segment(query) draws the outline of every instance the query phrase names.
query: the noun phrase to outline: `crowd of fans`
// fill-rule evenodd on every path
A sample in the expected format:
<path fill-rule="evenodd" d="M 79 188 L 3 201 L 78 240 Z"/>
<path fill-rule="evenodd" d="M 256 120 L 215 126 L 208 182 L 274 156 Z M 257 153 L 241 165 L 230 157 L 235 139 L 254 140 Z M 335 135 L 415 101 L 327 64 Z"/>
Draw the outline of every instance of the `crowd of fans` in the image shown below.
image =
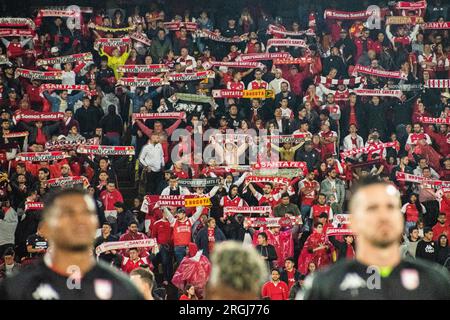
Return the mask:
<path fill-rule="evenodd" d="M 293 299 L 307 274 L 340 260 L 355 257 L 354 235 L 344 232 L 351 184 L 370 174 L 397 186 L 402 196 L 405 230 L 401 243 L 405 256 L 430 260 L 449 268 L 450 200 L 450 77 L 449 6 L 440 0 L 425 3 L 425 9 L 400 9 L 396 3 L 368 3 L 380 5 L 380 25 L 370 25 L 368 18 L 340 20 L 324 13 L 346 11 L 313 5 L 300 10 L 303 15 L 294 20 L 274 15 L 265 6 L 243 7 L 239 14 L 225 17 L 207 10 L 170 12 L 159 1 L 143 6 L 81 8 L 78 18 L 67 17 L 70 9 L 41 7 L 28 16 L 11 16 L 6 9 L 0 18 L 0 66 L 1 152 L 0 197 L 3 205 L 0 214 L 0 279 L 43 256 L 50 247 L 40 227 L 40 204 L 53 189 L 63 188 L 61 178 L 80 183 L 95 198 L 100 222 L 98 238 L 92 250 L 106 242 L 154 239 L 157 245 L 100 252 L 99 258 L 128 274 L 144 264 L 157 275 L 157 287 L 168 288 L 185 260 L 209 257 L 216 243 L 229 239 L 255 246 L 271 270 L 260 296 L 271 299 Z M 158 196 L 184 196 L 208 198 L 211 204 L 196 208 L 160 205 Z M 125 198 L 119 189 L 124 169 L 133 174 L 137 192 L 135 198 Z M 181 299 L 201 299 L 203 288 L 193 285 L 188 277 L 176 286 L 185 289 Z M 82 152 L 83 146 L 112 146 L 109 154 Z M 262 167 L 267 163 L 289 164 L 270 175 Z M 389 16 L 412 17 L 403 24 L 387 23 Z M 194 138 L 214 128 L 223 137 Z M 214 184 L 194 185 L 192 180 L 205 181 L 216 177 Z M 203 150 L 212 150 L 213 159 L 202 157 Z M 30 31 L 19 38 L 11 29 Z M 431 22 L 440 22 L 443 28 L 426 27 Z M 272 40 L 295 39 L 291 44 Z M 250 59 L 267 51 L 266 58 Z M 256 226 L 255 221 L 267 221 L 263 227 Z M 229 207 L 243 210 L 234 215 Z M 338 229 L 342 233 L 330 233 L 328 229 Z M 245 206 L 259 209 L 245 212 Z M 423 17 L 424 23 L 413 17 Z"/>

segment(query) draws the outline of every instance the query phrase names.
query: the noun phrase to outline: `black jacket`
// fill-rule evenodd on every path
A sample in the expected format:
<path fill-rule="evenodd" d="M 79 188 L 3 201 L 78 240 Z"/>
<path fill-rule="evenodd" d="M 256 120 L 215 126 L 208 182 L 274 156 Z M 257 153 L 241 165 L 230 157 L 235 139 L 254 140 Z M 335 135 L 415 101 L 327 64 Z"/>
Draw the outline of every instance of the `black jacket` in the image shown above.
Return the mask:
<path fill-rule="evenodd" d="M 83 107 L 79 108 L 75 113 L 75 118 L 78 122 L 80 127 L 80 133 L 93 133 L 98 125 L 101 119 L 104 115 L 103 108 L 89 106 L 87 109 Z"/>
<path fill-rule="evenodd" d="M 267 266 L 269 270 L 273 268 L 273 262 L 278 259 L 278 257 L 275 249 L 273 245 L 268 244 L 267 246 L 257 245 L 256 248 L 257 252 L 263 257 L 267 257 L 267 259 L 265 259 Z"/>
<path fill-rule="evenodd" d="M 203 255 L 204 255 L 209 258 L 208 237 L 208 227 L 203 227 L 205 228 L 201 229 L 196 237 L 195 241 L 197 246 L 199 250 L 203 250 Z M 226 240 L 226 238 L 222 231 L 217 227 L 216 227 L 214 231 L 214 234 L 215 242 L 218 243 Z"/>

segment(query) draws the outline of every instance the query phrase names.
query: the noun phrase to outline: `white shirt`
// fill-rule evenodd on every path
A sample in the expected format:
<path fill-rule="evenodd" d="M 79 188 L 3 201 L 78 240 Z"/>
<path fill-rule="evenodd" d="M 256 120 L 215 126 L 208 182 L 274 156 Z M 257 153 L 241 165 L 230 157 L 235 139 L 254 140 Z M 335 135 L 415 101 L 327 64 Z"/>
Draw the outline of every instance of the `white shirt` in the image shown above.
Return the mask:
<path fill-rule="evenodd" d="M 156 172 L 160 172 L 164 165 L 163 149 L 160 143 L 154 145 L 150 143 L 144 146 L 141 151 L 139 158 L 140 163 L 146 167 L 150 167 L 151 171 Z"/>
<path fill-rule="evenodd" d="M 283 78 L 278 78 L 280 79 L 274 78 L 269 84 L 269 89 L 273 90 L 275 94 L 277 94 L 281 92 L 281 83 L 286 82 L 288 85 L 288 89 L 290 92 L 290 82 Z"/>
<path fill-rule="evenodd" d="M 197 63 L 194 57 L 193 57 L 189 55 L 186 58 L 180 57 L 175 61 L 178 62 L 179 62 L 182 67 L 186 67 L 185 72 L 190 72 L 195 71 L 193 70 L 197 68 Z M 189 64 L 186 62 L 188 61 L 192 62 Z"/>

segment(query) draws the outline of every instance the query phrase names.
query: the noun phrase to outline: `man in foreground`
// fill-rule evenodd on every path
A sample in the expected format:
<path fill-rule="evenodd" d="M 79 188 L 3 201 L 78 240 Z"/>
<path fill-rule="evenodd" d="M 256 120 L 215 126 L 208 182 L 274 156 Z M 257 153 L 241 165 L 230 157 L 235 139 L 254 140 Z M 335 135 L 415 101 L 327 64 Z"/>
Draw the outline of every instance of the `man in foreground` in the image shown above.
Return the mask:
<path fill-rule="evenodd" d="M 356 236 L 357 242 L 356 260 L 349 261 L 345 260 L 324 271 L 316 273 L 305 280 L 304 289 L 297 298 L 312 299 L 425 299 L 429 300 L 450 299 L 450 279 L 448 273 L 435 264 L 429 263 L 423 260 L 401 260 L 400 243 L 404 223 L 401 210 L 400 194 L 396 188 L 386 183 L 374 180 L 366 180 L 355 191 L 349 206 L 351 227 Z"/>
<path fill-rule="evenodd" d="M 92 198 L 80 190 L 67 189 L 51 196 L 45 204 L 43 212 L 43 232 L 49 242 L 49 250 L 43 259 L 30 266 L 17 275 L 3 281 L 0 286 L 0 300 L 74 300 L 123 300 L 127 299 L 142 300 L 142 296 L 134 285 L 125 277 L 101 262 L 97 262 L 92 254 L 92 248 L 98 223 L 95 204 Z"/>

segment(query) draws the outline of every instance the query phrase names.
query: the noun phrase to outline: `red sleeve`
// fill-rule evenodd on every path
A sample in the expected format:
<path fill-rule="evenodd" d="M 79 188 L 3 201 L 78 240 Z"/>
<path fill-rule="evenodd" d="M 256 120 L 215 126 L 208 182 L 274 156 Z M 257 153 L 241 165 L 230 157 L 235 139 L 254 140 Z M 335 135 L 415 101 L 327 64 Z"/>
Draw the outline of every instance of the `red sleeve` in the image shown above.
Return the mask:
<path fill-rule="evenodd" d="M 149 128 L 143 123 L 139 120 L 136 120 L 136 124 L 138 125 L 139 129 L 140 130 L 146 135 L 149 137 L 150 137 L 153 132 L 153 130 Z"/>
<path fill-rule="evenodd" d="M 269 291 L 267 287 L 267 283 L 263 285 L 261 294 L 263 298 L 264 297 L 268 297 L 269 295 Z"/>
<path fill-rule="evenodd" d="M 164 162 L 167 163 L 169 162 L 169 145 L 167 141 L 165 141 L 161 143 L 162 149 L 163 147 L 163 152 Z"/>
<path fill-rule="evenodd" d="M 168 128 L 165 130 L 168 136 L 169 136 L 174 132 L 172 131 L 176 131 L 174 130 L 177 129 L 180 124 L 182 120 L 183 119 L 178 119 L 177 121 Z"/>
<path fill-rule="evenodd" d="M 283 300 L 288 300 L 289 298 L 289 289 L 288 285 L 284 282 L 282 280 L 282 285 L 284 286 L 285 290 L 283 294 Z"/>
<path fill-rule="evenodd" d="M 87 63 L 81 63 L 77 65 L 73 70 L 76 74 L 80 72 L 81 70 L 82 69 L 83 69 L 86 64 Z"/>

